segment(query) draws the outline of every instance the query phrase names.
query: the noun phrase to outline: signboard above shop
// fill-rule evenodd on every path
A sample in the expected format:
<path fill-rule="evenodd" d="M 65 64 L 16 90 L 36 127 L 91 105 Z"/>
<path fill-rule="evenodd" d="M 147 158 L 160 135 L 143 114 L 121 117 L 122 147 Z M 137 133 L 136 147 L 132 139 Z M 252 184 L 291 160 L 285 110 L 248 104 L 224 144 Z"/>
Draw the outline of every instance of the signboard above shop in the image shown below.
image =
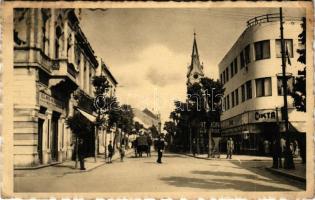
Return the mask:
<path fill-rule="evenodd" d="M 249 122 L 252 123 L 269 122 L 277 122 L 277 113 L 275 109 L 265 109 L 267 110 L 262 110 L 250 111 L 248 116 L 249 118 Z M 278 116 L 279 122 L 281 119 L 281 113 L 279 109 L 278 111 Z"/>
<path fill-rule="evenodd" d="M 277 122 L 277 116 L 276 109 L 264 109 L 262 110 L 256 110 L 248 111 L 236 116 L 230 118 L 221 122 L 221 126 L 223 129 L 228 128 L 237 127 L 241 126 L 245 124 L 252 123 L 272 122 Z M 280 122 L 282 118 L 280 108 L 278 111 L 278 118 Z"/>

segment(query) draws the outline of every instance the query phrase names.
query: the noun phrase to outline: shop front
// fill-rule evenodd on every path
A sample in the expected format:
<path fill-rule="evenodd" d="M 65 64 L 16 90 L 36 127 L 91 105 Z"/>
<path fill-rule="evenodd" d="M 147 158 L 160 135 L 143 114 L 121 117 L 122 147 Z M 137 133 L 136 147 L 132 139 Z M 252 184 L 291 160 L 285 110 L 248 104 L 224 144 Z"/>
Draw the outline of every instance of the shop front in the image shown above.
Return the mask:
<path fill-rule="evenodd" d="M 232 138 L 234 142 L 235 154 L 251 154 L 260 155 L 271 156 L 272 152 L 272 146 L 273 142 L 276 138 L 277 134 L 280 133 L 280 137 L 285 139 L 286 138 L 283 119 L 282 121 L 281 113 L 275 109 L 264 109 L 260 110 L 248 111 L 236 116 L 221 122 L 222 132 L 221 151 L 226 152 L 226 142 L 228 138 Z M 297 140 L 302 147 L 305 142 L 305 132 L 299 128 L 305 123 L 301 121 L 302 122 L 294 122 L 290 123 L 289 133 L 291 141 Z"/>

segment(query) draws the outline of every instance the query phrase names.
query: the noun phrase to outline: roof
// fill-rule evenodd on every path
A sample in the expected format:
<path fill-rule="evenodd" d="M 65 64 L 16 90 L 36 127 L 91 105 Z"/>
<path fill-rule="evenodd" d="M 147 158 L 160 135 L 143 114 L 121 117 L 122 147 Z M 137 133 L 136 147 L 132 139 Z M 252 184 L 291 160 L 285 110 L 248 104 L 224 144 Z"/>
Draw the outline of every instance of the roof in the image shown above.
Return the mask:
<path fill-rule="evenodd" d="M 105 67 L 103 68 L 106 73 L 109 77 L 109 78 L 113 80 L 114 84 L 116 85 L 119 83 L 117 81 L 112 74 L 106 65 L 104 64 Z"/>

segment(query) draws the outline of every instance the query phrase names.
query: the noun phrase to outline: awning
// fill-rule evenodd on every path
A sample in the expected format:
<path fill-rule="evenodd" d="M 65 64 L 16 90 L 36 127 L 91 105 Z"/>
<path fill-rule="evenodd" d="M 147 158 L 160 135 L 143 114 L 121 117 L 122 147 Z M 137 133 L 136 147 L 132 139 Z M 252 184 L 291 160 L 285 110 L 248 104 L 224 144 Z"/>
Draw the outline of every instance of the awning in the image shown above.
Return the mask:
<path fill-rule="evenodd" d="M 96 117 L 78 108 L 76 109 L 86 118 L 90 121 L 94 123 L 96 122 Z"/>

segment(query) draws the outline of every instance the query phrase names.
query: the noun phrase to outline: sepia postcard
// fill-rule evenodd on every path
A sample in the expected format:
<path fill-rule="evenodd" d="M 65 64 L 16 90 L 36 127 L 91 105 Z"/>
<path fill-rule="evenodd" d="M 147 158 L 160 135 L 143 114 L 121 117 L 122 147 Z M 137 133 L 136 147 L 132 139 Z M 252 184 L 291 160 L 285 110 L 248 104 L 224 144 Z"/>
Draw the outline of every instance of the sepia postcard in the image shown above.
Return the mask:
<path fill-rule="evenodd" d="M 313 6 L 311 2 L 181 2 L 39 2 L 9 1 L 2 4 L 2 59 L 1 76 L 2 198 L 55 198 L 156 199 L 239 198 L 257 199 L 266 198 L 311 198 L 314 194 L 314 157 L 313 38 Z"/>

